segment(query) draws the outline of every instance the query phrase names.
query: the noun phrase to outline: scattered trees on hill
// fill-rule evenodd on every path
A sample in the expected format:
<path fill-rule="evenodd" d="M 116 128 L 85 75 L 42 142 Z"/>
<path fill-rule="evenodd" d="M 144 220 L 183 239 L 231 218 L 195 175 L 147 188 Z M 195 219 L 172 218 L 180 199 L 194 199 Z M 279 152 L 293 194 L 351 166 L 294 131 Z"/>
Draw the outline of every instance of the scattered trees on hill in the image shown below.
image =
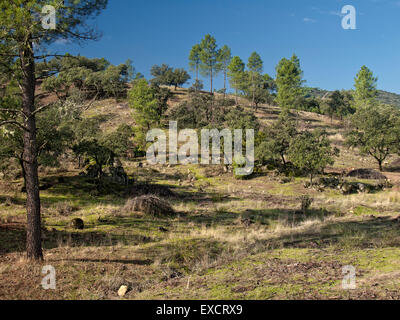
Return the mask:
<path fill-rule="evenodd" d="M 226 44 L 219 50 L 215 38 L 208 34 L 201 40 L 200 44 L 193 45 L 189 55 L 189 62 L 190 70 L 196 73 L 196 80 L 195 84 L 199 84 L 199 72 L 205 77 L 209 77 L 210 81 L 210 92 L 213 93 L 213 79 L 221 70 L 224 74 L 224 93 L 226 93 L 226 83 L 228 71 L 228 67 L 232 58 L 231 54 L 231 50 Z"/>

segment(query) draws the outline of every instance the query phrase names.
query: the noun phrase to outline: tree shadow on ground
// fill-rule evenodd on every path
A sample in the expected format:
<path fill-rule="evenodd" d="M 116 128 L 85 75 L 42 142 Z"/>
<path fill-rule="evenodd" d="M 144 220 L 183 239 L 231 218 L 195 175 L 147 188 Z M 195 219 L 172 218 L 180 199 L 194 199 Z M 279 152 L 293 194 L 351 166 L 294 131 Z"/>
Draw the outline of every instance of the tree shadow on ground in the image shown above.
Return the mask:
<path fill-rule="evenodd" d="M 120 234 L 107 232 L 87 231 L 78 232 L 76 231 L 61 231 L 53 229 L 42 230 L 42 247 L 45 249 L 52 249 L 66 246 L 69 247 L 108 247 L 123 244 L 136 245 L 143 244 L 155 241 L 155 240 L 149 237 L 138 234 Z M 15 252 L 25 252 L 26 230 L 25 225 L 18 223 L 13 223 L 11 224 L 0 224 L 0 254 L 5 254 Z"/>
<path fill-rule="evenodd" d="M 387 247 L 400 247 L 400 225 L 398 219 L 390 217 L 370 217 L 365 220 L 359 221 L 328 222 L 317 230 L 310 230 L 310 228 L 286 234 L 270 241 L 269 246 L 279 248 L 326 248 L 335 245 L 339 245 L 355 247 L 362 249 L 366 248 Z"/>

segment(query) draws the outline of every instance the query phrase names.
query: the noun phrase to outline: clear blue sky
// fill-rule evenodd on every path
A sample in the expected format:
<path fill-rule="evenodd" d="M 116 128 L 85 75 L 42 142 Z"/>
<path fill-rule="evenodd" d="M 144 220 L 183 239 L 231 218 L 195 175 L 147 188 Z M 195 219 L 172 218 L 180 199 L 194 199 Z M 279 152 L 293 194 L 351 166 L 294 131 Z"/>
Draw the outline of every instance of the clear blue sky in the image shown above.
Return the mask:
<path fill-rule="evenodd" d="M 136 70 L 150 78 L 149 71 L 152 65 L 165 63 L 175 67 L 188 68 L 188 55 L 192 46 L 197 43 L 208 33 L 215 37 L 219 46 L 226 44 L 231 47 L 233 55 L 239 56 L 246 62 L 252 51 L 258 51 L 264 62 L 264 72 L 275 77 L 275 66 L 282 57 L 290 57 L 294 52 L 299 56 L 307 85 L 331 90 L 352 88 L 355 75 L 362 65 L 367 65 L 379 79 L 377 88 L 400 94 L 400 0 L 217 0 L 109 0 L 108 9 L 101 14 L 96 23 L 103 34 L 101 41 L 88 43 L 80 47 L 59 43 L 56 50 L 93 57 L 104 57 L 114 64 L 124 63 L 128 58 L 132 60 Z M 343 5 L 353 5 L 357 10 L 357 30 L 342 30 L 340 12 Z M 222 87 L 222 77 L 218 76 L 216 83 L 217 89 Z M 209 88 L 209 81 L 204 79 L 205 88 Z"/>

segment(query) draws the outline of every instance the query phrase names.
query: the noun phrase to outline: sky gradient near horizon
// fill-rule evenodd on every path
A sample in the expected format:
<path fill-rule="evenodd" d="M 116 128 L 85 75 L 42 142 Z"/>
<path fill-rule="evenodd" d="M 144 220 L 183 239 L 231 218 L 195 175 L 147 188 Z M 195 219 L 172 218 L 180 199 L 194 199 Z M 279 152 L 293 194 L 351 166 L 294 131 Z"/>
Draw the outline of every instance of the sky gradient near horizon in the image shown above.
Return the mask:
<path fill-rule="evenodd" d="M 58 43 L 55 48 L 60 52 L 67 52 L 92 57 L 103 57 L 115 64 L 123 63 L 128 59 L 132 60 L 136 70 L 150 78 L 150 69 L 152 65 L 166 63 L 173 67 L 188 69 L 188 56 L 192 46 L 200 41 L 208 32 L 215 37 L 220 48 L 226 44 L 232 49 L 232 55 L 241 57 L 245 62 L 253 51 L 259 52 L 264 62 L 264 72 L 275 77 L 275 67 L 281 58 L 288 57 L 295 53 L 300 59 L 307 86 L 331 90 L 352 88 L 355 76 L 362 65 L 367 65 L 378 78 L 378 89 L 400 94 L 400 86 L 398 78 L 400 67 L 400 0 L 229 0 L 109 0 L 108 8 L 97 18 L 96 24 L 103 35 L 100 41 L 87 43 L 82 46 L 66 43 Z M 344 30 L 341 23 L 342 19 L 341 10 L 344 5 L 353 5 L 357 11 L 357 30 Z M 223 86 L 223 79 L 220 75 L 215 82 L 217 90 Z M 209 80 L 203 78 L 205 89 L 209 88 Z"/>

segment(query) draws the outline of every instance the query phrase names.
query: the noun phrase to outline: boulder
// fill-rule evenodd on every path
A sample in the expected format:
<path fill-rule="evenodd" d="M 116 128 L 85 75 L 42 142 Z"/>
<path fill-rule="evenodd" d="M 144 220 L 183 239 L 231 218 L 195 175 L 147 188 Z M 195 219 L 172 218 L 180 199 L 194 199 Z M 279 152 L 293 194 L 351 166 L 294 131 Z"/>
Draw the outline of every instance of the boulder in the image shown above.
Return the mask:
<path fill-rule="evenodd" d="M 71 221 L 71 227 L 74 229 L 79 230 L 83 230 L 84 228 L 84 222 L 83 220 L 79 218 L 76 218 Z"/>
<path fill-rule="evenodd" d="M 371 169 L 367 169 L 361 168 L 363 169 L 357 169 L 350 171 L 347 175 L 347 177 L 353 177 L 361 179 L 372 180 L 387 180 L 387 177 L 385 176 L 381 173 L 375 170 Z"/>

